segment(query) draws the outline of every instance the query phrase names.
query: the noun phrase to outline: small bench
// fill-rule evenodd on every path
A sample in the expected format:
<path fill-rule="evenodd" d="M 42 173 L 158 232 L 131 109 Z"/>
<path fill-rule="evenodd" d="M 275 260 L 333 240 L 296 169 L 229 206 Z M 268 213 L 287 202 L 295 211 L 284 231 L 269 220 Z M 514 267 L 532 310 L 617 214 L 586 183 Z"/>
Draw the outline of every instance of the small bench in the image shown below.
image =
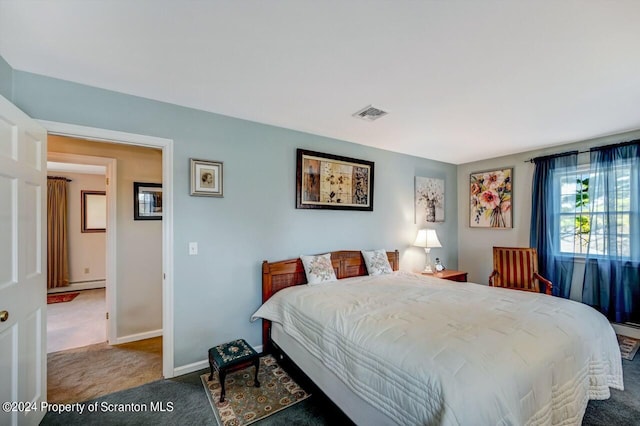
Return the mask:
<path fill-rule="evenodd" d="M 208 381 L 213 380 L 213 376 L 214 370 L 218 372 L 221 390 L 220 402 L 223 402 L 225 397 L 225 379 L 228 372 L 239 370 L 247 367 L 253 364 L 255 367 L 255 387 L 260 387 L 258 380 L 258 373 L 260 361 L 259 354 L 243 339 L 239 339 L 234 341 L 222 344 L 209 349 L 208 356 L 211 371 Z"/>

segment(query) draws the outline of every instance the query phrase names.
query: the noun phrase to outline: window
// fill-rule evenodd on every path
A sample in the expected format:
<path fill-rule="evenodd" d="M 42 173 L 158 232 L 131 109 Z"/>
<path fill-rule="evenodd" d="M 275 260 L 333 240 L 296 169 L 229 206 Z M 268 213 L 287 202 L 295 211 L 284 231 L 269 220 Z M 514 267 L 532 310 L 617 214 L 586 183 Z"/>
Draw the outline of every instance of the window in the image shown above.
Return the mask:
<path fill-rule="evenodd" d="M 586 256 L 588 249 L 591 255 L 607 256 L 613 254 L 624 257 L 631 257 L 631 196 L 638 196 L 638 191 L 632 191 L 632 165 L 629 163 L 615 166 L 614 173 L 610 173 L 614 180 L 608 183 L 608 190 L 604 188 L 603 182 L 608 182 L 604 174 L 597 174 L 587 166 L 583 166 L 571 172 L 563 171 L 556 172 L 555 181 L 560 195 L 559 245 L 558 249 L 560 253 L 581 256 Z M 615 194 L 609 193 L 615 190 Z"/>

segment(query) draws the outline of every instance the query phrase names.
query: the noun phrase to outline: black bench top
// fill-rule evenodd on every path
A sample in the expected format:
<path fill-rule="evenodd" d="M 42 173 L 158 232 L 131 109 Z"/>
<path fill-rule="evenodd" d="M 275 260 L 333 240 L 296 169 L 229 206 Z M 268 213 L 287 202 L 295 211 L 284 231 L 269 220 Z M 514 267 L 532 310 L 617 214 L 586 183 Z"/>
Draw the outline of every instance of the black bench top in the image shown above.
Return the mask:
<path fill-rule="evenodd" d="M 234 341 L 222 344 L 209 349 L 209 356 L 216 366 L 220 368 L 226 367 L 244 362 L 254 358 L 259 354 L 243 339 L 239 339 Z"/>

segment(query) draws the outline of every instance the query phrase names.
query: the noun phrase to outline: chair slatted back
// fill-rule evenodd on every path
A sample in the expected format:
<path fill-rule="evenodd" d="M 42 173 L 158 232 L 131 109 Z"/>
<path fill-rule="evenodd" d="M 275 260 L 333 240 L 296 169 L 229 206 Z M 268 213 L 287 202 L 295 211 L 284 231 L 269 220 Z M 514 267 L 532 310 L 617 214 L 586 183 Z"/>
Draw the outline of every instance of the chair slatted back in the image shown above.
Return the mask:
<path fill-rule="evenodd" d="M 537 279 L 534 279 L 534 272 L 538 272 L 538 263 L 537 252 L 535 248 L 494 247 L 493 248 L 493 267 L 499 274 L 494 277 L 494 286 L 501 287 L 506 287 L 529 291 L 539 292 L 539 284 Z"/>

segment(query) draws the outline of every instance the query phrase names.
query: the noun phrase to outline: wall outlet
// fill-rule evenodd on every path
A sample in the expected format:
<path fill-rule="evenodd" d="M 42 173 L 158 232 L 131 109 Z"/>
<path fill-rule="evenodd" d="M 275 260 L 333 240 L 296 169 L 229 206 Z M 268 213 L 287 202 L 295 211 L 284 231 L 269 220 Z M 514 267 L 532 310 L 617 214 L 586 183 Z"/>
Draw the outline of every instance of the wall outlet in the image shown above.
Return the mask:
<path fill-rule="evenodd" d="M 90 270 L 90 269 L 89 267 L 85 267 L 84 269 L 84 273 L 87 274 L 89 274 Z"/>
<path fill-rule="evenodd" d="M 190 242 L 189 245 L 189 255 L 197 255 L 198 253 L 198 243 L 196 242 Z"/>

